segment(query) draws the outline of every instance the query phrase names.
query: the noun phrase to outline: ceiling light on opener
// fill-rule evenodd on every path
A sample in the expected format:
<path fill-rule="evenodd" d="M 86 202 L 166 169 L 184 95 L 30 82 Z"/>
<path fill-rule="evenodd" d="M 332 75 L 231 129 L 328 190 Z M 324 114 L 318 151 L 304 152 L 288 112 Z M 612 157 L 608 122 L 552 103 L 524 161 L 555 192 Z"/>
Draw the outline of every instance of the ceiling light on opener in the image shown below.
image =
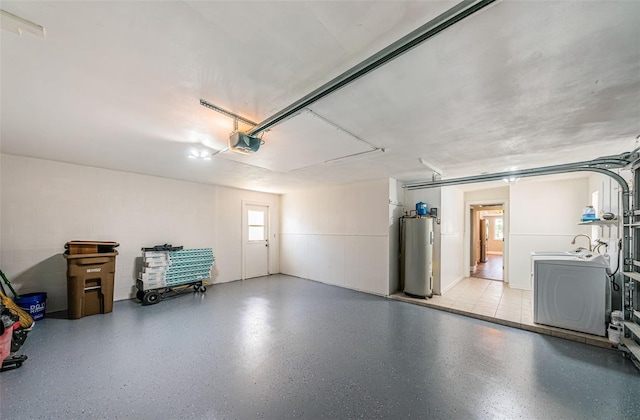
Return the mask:
<path fill-rule="evenodd" d="M 188 152 L 187 157 L 189 158 L 199 160 L 211 160 L 212 155 L 209 151 L 205 150 L 201 150 L 199 151 L 194 149 Z"/>
<path fill-rule="evenodd" d="M 518 177 L 506 177 L 502 179 L 504 180 L 503 181 L 510 185 L 513 185 L 519 181 L 521 179 Z"/>

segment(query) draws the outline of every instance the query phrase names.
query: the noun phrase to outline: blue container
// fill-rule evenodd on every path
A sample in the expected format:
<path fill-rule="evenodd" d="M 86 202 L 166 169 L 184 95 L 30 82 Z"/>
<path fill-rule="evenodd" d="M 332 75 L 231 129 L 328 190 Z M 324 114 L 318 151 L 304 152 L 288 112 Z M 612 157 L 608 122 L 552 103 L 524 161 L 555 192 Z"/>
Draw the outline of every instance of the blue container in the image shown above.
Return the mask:
<path fill-rule="evenodd" d="M 19 299 L 14 300 L 17 305 L 26 312 L 36 321 L 45 318 L 45 309 L 47 294 L 48 293 L 40 292 L 38 293 L 33 293 L 21 295 Z"/>
<path fill-rule="evenodd" d="M 427 215 L 428 211 L 428 208 L 427 203 L 422 202 L 418 202 L 417 204 L 416 202 L 416 211 L 417 215 Z"/>
<path fill-rule="evenodd" d="M 592 205 L 588 205 L 588 206 L 584 208 L 581 219 L 582 222 L 594 221 L 599 220 L 596 215 L 596 211 Z"/>

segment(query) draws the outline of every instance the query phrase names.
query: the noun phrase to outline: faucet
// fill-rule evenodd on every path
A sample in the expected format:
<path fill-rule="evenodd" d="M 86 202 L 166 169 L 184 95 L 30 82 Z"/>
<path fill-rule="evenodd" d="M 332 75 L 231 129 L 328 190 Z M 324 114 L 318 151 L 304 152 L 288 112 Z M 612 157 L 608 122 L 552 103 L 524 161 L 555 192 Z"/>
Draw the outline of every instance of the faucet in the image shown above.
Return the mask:
<path fill-rule="evenodd" d="M 596 239 L 594 244 L 593 251 L 598 253 L 601 254 L 600 249 L 603 245 L 605 248 L 605 255 L 606 255 L 608 248 L 608 243 L 605 241 L 600 240 L 602 239 Z"/>
<path fill-rule="evenodd" d="M 576 241 L 577 238 L 581 236 L 586 237 L 588 240 L 589 242 L 588 249 L 591 253 L 593 251 L 591 241 L 592 243 L 591 238 L 589 235 L 583 234 L 579 234 L 575 236 L 571 242 L 572 245 L 575 245 Z"/>

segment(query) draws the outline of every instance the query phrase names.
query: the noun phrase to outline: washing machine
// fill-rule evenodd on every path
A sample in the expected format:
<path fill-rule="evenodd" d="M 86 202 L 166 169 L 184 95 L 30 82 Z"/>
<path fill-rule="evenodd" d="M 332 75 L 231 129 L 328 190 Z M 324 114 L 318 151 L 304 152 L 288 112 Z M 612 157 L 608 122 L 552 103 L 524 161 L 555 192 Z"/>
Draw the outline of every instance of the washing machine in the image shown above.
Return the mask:
<path fill-rule="evenodd" d="M 546 325 L 602 336 L 606 335 L 607 314 L 610 310 L 610 300 L 609 281 L 606 271 L 609 266 L 609 262 L 604 256 L 597 254 L 587 254 L 581 257 L 569 256 L 563 257 L 556 255 L 546 258 L 542 256 L 532 259 L 534 287 L 534 322 Z"/>

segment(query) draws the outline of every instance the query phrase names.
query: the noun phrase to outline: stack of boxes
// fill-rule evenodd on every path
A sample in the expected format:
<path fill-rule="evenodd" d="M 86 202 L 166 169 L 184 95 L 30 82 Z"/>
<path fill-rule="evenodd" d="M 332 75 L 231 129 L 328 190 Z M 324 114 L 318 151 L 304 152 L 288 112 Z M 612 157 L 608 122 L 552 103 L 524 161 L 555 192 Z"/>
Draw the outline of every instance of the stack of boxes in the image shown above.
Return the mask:
<path fill-rule="evenodd" d="M 145 290 L 176 286 L 184 284 L 194 283 L 211 278 L 211 270 L 215 260 L 212 249 L 210 248 L 169 251 L 143 251 L 143 268 L 138 277 L 138 290 Z"/>

